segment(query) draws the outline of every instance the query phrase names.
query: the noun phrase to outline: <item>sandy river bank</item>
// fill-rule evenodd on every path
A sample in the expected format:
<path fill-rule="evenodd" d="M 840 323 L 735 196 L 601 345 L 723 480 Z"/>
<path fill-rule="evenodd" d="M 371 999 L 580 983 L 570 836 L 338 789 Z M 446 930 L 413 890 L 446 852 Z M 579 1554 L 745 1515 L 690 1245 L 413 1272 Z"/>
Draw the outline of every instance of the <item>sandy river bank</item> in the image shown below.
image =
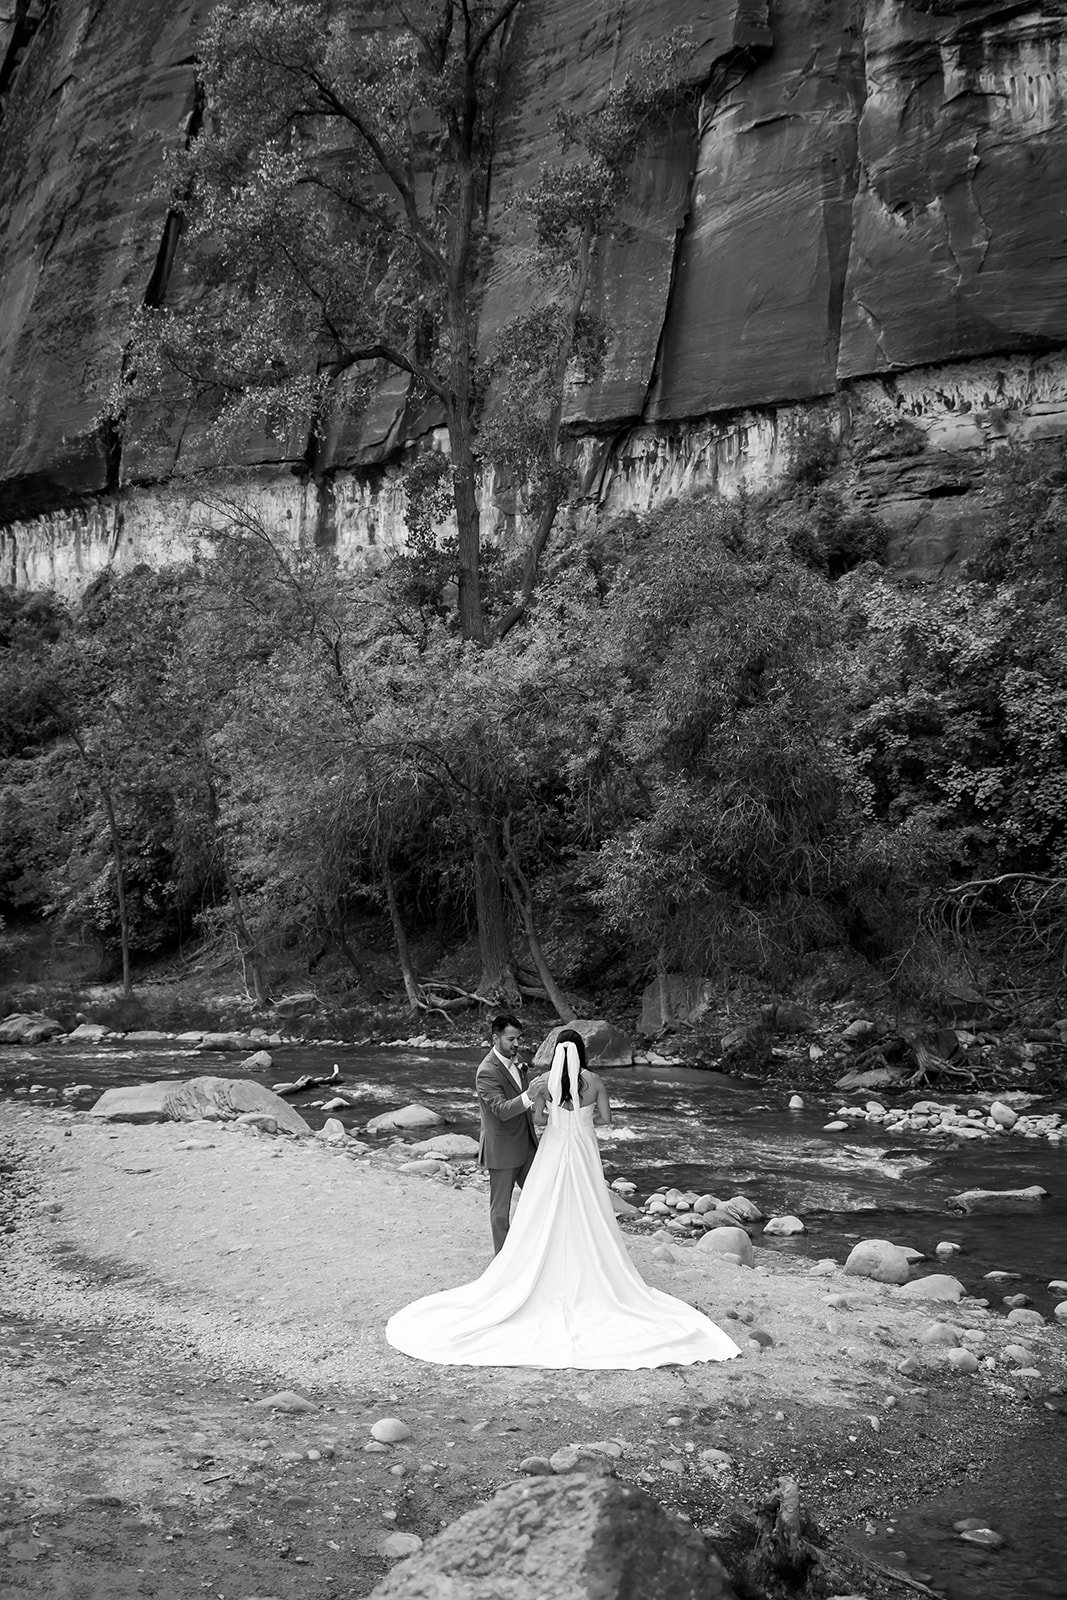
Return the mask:
<path fill-rule="evenodd" d="M 0 1148 L 11 1156 L 0 1288 L 0 1346 L 5 1356 L 0 1561 L 6 1597 L 251 1596 L 364 1596 L 390 1564 L 383 1543 L 397 1529 L 427 1537 L 518 1472 L 520 1460 L 586 1440 L 618 1440 L 620 1472 L 709 1529 L 730 1504 L 759 1498 L 782 1470 L 798 1474 L 806 1500 L 832 1535 L 898 1567 L 909 1507 L 930 1496 L 956 1497 L 960 1516 L 997 1514 L 966 1497 L 992 1460 L 1023 1456 L 1065 1403 L 1067 1330 L 1050 1325 L 1022 1330 L 971 1300 L 937 1309 L 886 1287 L 757 1250 L 757 1271 L 733 1266 L 692 1244 L 672 1242 L 673 1261 L 654 1260 L 655 1239 L 631 1234 L 626 1241 L 647 1280 L 698 1305 L 739 1339 L 758 1331 L 769 1342 L 732 1363 L 624 1374 L 426 1367 L 391 1350 L 382 1333 L 389 1312 L 418 1295 L 476 1276 L 488 1261 L 487 1201 L 480 1178 L 467 1172 L 448 1182 L 399 1172 L 386 1152 L 352 1157 L 313 1139 L 294 1141 L 197 1124 L 107 1128 L 85 1115 L 0 1105 Z M 986 1365 L 964 1375 L 920 1337 L 940 1312 Z M 982 1586 L 1016 1556 L 974 1549 L 970 1595 L 1013 1593 Z M 371 1425 L 386 1414 L 407 1422 L 412 1439 L 390 1450 L 367 1452 Z M 1018 1376 L 1002 1351 L 1025 1332 L 1035 1376 Z M 283 1389 L 303 1397 L 309 1409 L 288 1413 L 264 1404 Z M 901 1593 L 870 1578 L 865 1594 Z M 909 1355 L 920 1364 L 909 1378 L 897 1371 Z"/>

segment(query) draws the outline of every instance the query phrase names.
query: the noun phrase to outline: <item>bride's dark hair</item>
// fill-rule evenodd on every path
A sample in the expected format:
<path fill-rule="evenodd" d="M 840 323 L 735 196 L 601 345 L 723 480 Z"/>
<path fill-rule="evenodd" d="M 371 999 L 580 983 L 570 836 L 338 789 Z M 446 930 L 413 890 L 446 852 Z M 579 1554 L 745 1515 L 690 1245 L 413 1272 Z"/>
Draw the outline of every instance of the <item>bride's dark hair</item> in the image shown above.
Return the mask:
<path fill-rule="evenodd" d="M 583 1074 L 587 1069 L 587 1061 L 584 1041 L 577 1029 L 565 1028 L 558 1034 L 555 1043 L 556 1048 L 570 1043 L 576 1048 L 579 1064 L 578 1083 L 573 1087 L 580 1101 Z M 560 1094 L 560 1104 L 571 1105 L 573 1097 L 569 1066 L 565 1057 L 563 1064 Z"/>

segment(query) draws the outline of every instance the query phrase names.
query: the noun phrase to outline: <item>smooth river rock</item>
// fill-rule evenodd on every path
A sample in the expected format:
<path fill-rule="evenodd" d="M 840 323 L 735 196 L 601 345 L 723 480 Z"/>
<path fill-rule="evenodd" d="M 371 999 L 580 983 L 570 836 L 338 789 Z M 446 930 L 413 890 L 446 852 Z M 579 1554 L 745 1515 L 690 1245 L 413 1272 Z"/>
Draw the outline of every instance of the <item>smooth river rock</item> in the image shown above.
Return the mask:
<path fill-rule="evenodd" d="M 876 1281 L 900 1285 L 907 1283 L 911 1275 L 911 1267 L 907 1255 L 903 1249 L 889 1241 L 877 1239 L 872 1239 L 858 1242 L 850 1252 L 843 1269 L 846 1274 L 866 1277 Z"/>
<path fill-rule="evenodd" d="M 368 1131 L 373 1132 L 408 1130 L 414 1130 L 444 1125 L 448 1121 L 444 1116 L 428 1107 L 417 1103 L 389 1112 L 382 1113 L 369 1120 L 366 1126 Z"/>
<path fill-rule="evenodd" d="M 792 1214 L 785 1214 L 770 1218 L 763 1229 L 763 1234 L 775 1236 L 792 1236 L 803 1234 L 806 1230 L 805 1225 L 801 1219 Z"/>
<path fill-rule="evenodd" d="M 931 1274 L 902 1284 L 898 1287 L 898 1296 L 918 1300 L 957 1302 L 966 1294 L 965 1286 L 956 1278 L 946 1274 Z"/>
<path fill-rule="evenodd" d="M 445 1158 L 476 1158 L 478 1153 L 478 1141 L 469 1135 L 453 1133 L 432 1136 L 434 1137 L 413 1143 L 410 1147 L 413 1154 L 424 1155 L 435 1155 Z"/>
<path fill-rule="evenodd" d="M 706 1232 L 698 1242 L 697 1249 L 710 1254 L 723 1254 L 736 1256 L 744 1266 L 752 1267 L 755 1263 L 754 1251 L 749 1235 L 743 1228 L 724 1226 Z"/>

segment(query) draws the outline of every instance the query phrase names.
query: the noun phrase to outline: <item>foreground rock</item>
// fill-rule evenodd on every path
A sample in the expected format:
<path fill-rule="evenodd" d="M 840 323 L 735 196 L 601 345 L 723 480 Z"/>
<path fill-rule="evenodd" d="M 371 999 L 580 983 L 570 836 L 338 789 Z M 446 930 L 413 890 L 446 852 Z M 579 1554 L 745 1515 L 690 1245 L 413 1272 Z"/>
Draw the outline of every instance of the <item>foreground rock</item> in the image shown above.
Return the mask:
<path fill-rule="evenodd" d="M 105 1092 L 91 1109 L 90 1115 L 108 1122 L 148 1123 L 201 1120 L 233 1121 L 238 1118 L 254 1116 L 260 1126 L 272 1120 L 277 1130 L 302 1135 L 311 1133 L 309 1125 L 293 1108 L 270 1090 L 255 1082 L 204 1076 L 181 1083 L 162 1081 L 112 1089 Z"/>
<path fill-rule="evenodd" d="M 666 1511 L 644 1491 L 610 1477 L 570 1474 L 560 1477 L 536 1476 L 503 1488 L 490 1501 L 461 1517 L 412 1557 L 399 1564 L 371 1593 L 376 1600 L 500 1600 L 503 1595 L 527 1600 L 627 1600 L 638 1595 L 673 1600 L 733 1600 L 734 1592 L 718 1559 L 692 1525 Z"/>
<path fill-rule="evenodd" d="M 634 1042 L 632 1037 L 606 1021 L 598 1020 L 583 1020 L 559 1025 L 552 1029 L 538 1048 L 534 1060 L 535 1068 L 544 1068 L 550 1065 L 557 1037 L 564 1028 L 577 1031 L 583 1039 L 590 1068 L 632 1066 L 634 1059 Z"/>

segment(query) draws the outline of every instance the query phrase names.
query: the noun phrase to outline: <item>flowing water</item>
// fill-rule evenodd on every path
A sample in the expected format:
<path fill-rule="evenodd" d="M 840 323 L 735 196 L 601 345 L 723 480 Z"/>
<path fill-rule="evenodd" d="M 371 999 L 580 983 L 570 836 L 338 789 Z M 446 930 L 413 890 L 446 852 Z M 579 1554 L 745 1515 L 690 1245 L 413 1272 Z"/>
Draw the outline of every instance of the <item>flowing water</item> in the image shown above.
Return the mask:
<path fill-rule="evenodd" d="M 744 1193 L 767 1215 L 790 1212 L 803 1218 L 808 1232 L 791 1240 L 756 1237 L 761 1247 L 841 1261 L 859 1237 L 885 1237 L 932 1256 L 938 1241 L 955 1240 L 964 1250 L 944 1268 L 999 1310 L 1003 1294 L 1024 1292 L 1046 1316 L 1064 1295 L 1047 1289 L 1050 1279 L 1067 1279 L 1067 1149 L 1019 1136 L 960 1143 L 909 1132 L 892 1137 L 880 1125 L 861 1123 L 834 1135 L 822 1131 L 840 1100 L 807 1094 L 804 1111 L 787 1110 L 788 1092 L 684 1068 L 639 1067 L 606 1073 L 615 1128 L 600 1141 L 606 1171 L 636 1183 L 638 1200 L 660 1187 L 678 1186 L 727 1198 Z M 1028 1600 L 1031 1595 L 1067 1597 L 1067 1417 L 1058 1412 L 1047 1417 L 1040 1461 L 994 1463 L 955 1500 L 915 1510 L 899 1525 L 916 1565 L 929 1566 L 951 1600 Z M 349 1108 L 326 1112 L 321 1104 L 335 1094 L 333 1087 L 306 1090 L 291 1100 L 315 1129 L 331 1114 L 362 1136 L 369 1117 L 415 1101 L 440 1112 L 457 1132 L 478 1133 L 473 1080 L 478 1053 L 299 1045 L 271 1048 L 272 1069 L 256 1078 L 267 1085 L 339 1069 Z M 82 1083 L 97 1092 L 116 1085 L 235 1071 L 236 1059 L 169 1044 L 129 1047 L 120 1042 L 91 1047 L 59 1044 L 4 1050 L 0 1058 L 0 1095 L 36 1084 L 55 1090 Z M 1036 1184 L 1050 1192 L 1038 1210 L 1002 1216 L 952 1214 L 947 1197 L 969 1188 L 1014 1189 Z M 960 1546 L 950 1527 L 954 1517 L 982 1513 L 988 1501 L 994 1525 L 1027 1550 L 1026 1563 Z M 1019 1278 L 998 1286 L 983 1278 L 991 1270 L 1009 1270 Z"/>
<path fill-rule="evenodd" d="M 606 1171 L 635 1182 L 639 1200 L 656 1188 L 674 1186 L 727 1197 L 745 1193 L 767 1215 L 788 1212 L 801 1216 L 809 1232 L 790 1240 L 759 1239 L 761 1244 L 792 1253 L 841 1258 L 857 1237 L 888 1237 L 932 1255 L 939 1240 L 955 1240 L 965 1249 L 950 1265 L 971 1293 L 988 1295 L 994 1307 L 1006 1292 L 1026 1292 L 1046 1315 L 1059 1298 L 1046 1289 L 1051 1278 L 1067 1278 L 1067 1147 L 1055 1148 L 1043 1140 L 1008 1136 L 987 1143 L 925 1138 L 919 1133 L 890 1135 L 878 1124 L 860 1123 L 837 1135 L 821 1131 L 840 1100 L 808 1096 L 805 1111 L 787 1111 L 788 1092 L 693 1069 L 640 1067 L 606 1073 L 615 1128 L 601 1140 Z M 272 1048 L 273 1067 L 256 1078 L 268 1086 L 310 1074 L 327 1075 L 337 1063 L 350 1108 L 326 1113 L 320 1103 L 334 1095 L 331 1087 L 305 1091 L 290 1100 L 315 1129 L 331 1114 L 361 1134 L 369 1117 L 415 1101 L 444 1115 L 455 1131 L 478 1134 L 473 1086 L 477 1052 L 426 1052 L 302 1045 Z M 97 1093 L 111 1086 L 234 1071 L 236 1058 L 164 1045 L 48 1045 L 0 1054 L 0 1094 L 15 1081 L 55 1089 L 86 1083 Z M 945 1208 L 948 1196 L 968 1188 L 1013 1189 L 1036 1184 L 1050 1192 L 1040 1209 L 1003 1217 L 953 1215 Z M 982 1280 L 994 1268 L 1020 1273 L 1021 1279 L 999 1289 Z"/>

